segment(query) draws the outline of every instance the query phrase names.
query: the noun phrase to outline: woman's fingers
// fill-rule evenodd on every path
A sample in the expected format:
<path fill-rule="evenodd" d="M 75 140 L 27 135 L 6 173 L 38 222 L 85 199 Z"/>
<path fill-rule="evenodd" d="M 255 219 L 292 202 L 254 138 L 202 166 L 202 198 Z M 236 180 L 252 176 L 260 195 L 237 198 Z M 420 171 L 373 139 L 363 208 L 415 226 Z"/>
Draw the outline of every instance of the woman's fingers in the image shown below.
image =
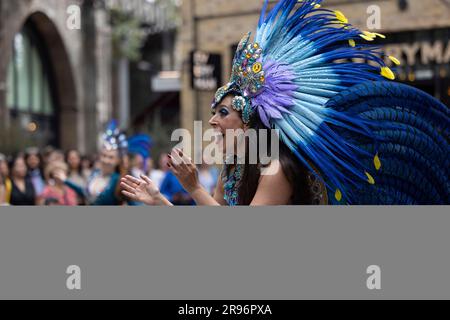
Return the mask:
<path fill-rule="evenodd" d="M 138 185 L 141 183 L 141 180 L 134 177 L 130 175 L 127 175 L 126 177 L 125 175 L 125 179 L 130 181 Z"/>
<path fill-rule="evenodd" d="M 125 177 L 124 177 L 122 178 L 121 178 L 120 182 L 123 183 L 125 183 L 133 187 L 135 186 L 135 183 Z"/>
<path fill-rule="evenodd" d="M 138 187 L 138 185 L 128 180 L 123 179 L 122 178 L 121 183 L 123 183 L 134 189 L 137 189 Z"/>
<path fill-rule="evenodd" d="M 172 160 L 172 164 L 176 166 L 181 166 L 183 164 L 183 160 L 180 155 L 176 148 L 174 150 L 171 155 L 170 159 Z"/>
<path fill-rule="evenodd" d="M 192 162 L 191 158 L 178 148 L 174 148 L 169 156 L 169 166 L 171 170 L 177 178 L 182 179 L 184 175 L 188 174 L 189 175 L 192 170 L 197 168 L 192 163 Z"/>
<path fill-rule="evenodd" d="M 169 160 L 169 167 L 172 172 L 177 176 L 179 171 L 183 171 L 182 166 L 182 165 L 179 159 L 172 159 L 176 156 L 173 156 L 171 160 Z"/>
<path fill-rule="evenodd" d="M 144 175 L 141 175 L 141 178 L 150 185 L 154 185 L 153 181 L 148 177 Z"/>
<path fill-rule="evenodd" d="M 171 172 L 177 176 L 178 176 L 179 167 L 172 163 L 170 166 L 169 164 L 169 168 Z"/>
<path fill-rule="evenodd" d="M 190 157 L 186 154 L 185 155 L 184 151 L 178 148 L 175 148 L 176 153 L 184 164 L 188 165 L 192 163 L 192 161 Z"/>
<path fill-rule="evenodd" d="M 184 153 L 181 149 L 177 148 L 175 148 L 175 149 L 181 158 L 182 156 L 183 158 Z"/>
<path fill-rule="evenodd" d="M 188 164 L 189 164 L 193 161 L 192 160 L 188 155 L 184 153 L 184 151 L 178 148 L 176 148 L 174 149 L 178 152 L 177 153 L 183 161 L 183 163 Z"/>
<path fill-rule="evenodd" d="M 136 190 L 136 189 L 129 185 L 123 182 L 120 185 L 122 188 L 123 189 L 130 193 L 135 194 Z"/>
<path fill-rule="evenodd" d="M 169 168 L 172 170 L 175 164 L 174 164 L 171 156 L 169 154 L 169 158 L 167 163 Z"/>
<path fill-rule="evenodd" d="M 132 176 L 128 175 L 121 179 L 122 182 L 124 182 L 133 187 L 136 188 L 140 185 L 142 181 Z"/>
<path fill-rule="evenodd" d="M 175 148 L 173 153 L 172 154 L 171 158 L 174 166 L 183 167 L 183 168 L 188 167 L 192 165 L 192 162 L 191 158 L 187 155 L 183 153 L 184 152 L 177 148 Z"/>
<path fill-rule="evenodd" d="M 137 196 L 134 194 L 124 190 L 122 190 L 121 193 L 127 197 L 132 200 L 136 200 L 134 201 L 138 200 Z"/>

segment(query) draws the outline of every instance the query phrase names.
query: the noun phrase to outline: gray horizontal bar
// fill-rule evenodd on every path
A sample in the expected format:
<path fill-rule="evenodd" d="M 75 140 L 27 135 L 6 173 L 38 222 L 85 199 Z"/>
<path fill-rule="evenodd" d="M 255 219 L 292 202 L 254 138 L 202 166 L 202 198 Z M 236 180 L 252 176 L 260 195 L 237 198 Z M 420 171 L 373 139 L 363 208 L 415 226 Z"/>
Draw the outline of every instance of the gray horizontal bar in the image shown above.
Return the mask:
<path fill-rule="evenodd" d="M 149 207 L 90 207 L 68 208 L 46 207 L 0 207 L 0 298 L 47 299 L 233 299 L 376 299 L 450 299 L 450 222 L 449 207 L 299 207 L 231 208 L 185 207 L 171 208 Z M 380 279 L 381 290 L 369 290 L 367 283 L 369 266 L 379 266 L 380 278 L 377 273 L 368 281 L 375 286 Z M 79 266 L 81 290 L 68 290 L 76 286 L 78 273 L 66 274 L 68 266 Z"/>

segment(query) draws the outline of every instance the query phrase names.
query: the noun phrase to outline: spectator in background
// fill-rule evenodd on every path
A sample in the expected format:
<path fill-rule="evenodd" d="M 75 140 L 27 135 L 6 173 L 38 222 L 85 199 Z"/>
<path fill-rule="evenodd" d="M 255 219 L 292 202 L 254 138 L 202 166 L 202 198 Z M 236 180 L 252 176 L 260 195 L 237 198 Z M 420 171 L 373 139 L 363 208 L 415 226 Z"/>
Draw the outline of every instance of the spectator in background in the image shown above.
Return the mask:
<path fill-rule="evenodd" d="M 0 153 L 0 175 L 4 178 L 9 177 L 9 170 L 6 156 L 5 155 Z"/>
<path fill-rule="evenodd" d="M 27 174 L 27 168 L 24 156 L 18 155 L 12 159 L 9 164 L 11 166 L 9 167 L 11 176 L 10 175 L 12 186 L 10 200 L 11 205 L 25 206 L 36 205 L 36 193 L 31 178 Z"/>
<path fill-rule="evenodd" d="M 87 179 L 85 175 L 83 173 L 83 169 L 81 161 L 81 157 L 78 151 L 76 150 L 69 150 L 66 154 L 66 162 L 68 165 L 68 172 L 67 179 L 80 186 L 84 188 L 85 188 L 87 183 Z"/>
<path fill-rule="evenodd" d="M 66 175 L 61 171 L 57 173 L 57 178 L 65 182 L 65 184 L 76 192 L 79 196 L 84 198 L 89 205 L 122 205 L 125 201 L 120 194 L 120 190 L 117 190 L 121 174 L 128 174 L 128 161 L 126 157 L 120 155 L 119 150 L 114 149 L 110 150 L 104 147 L 101 151 L 99 161 L 99 165 L 100 169 L 94 170 L 88 180 L 86 188 L 84 188 L 68 180 Z"/>
<path fill-rule="evenodd" d="M 65 160 L 65 156 L 63 151 L 59 150 L 53 150 L 49 155 L 47 159 L 46 165 L 52 162 L 64 162 Z"/>
<path fill-rule="evenodd" d="M 145 160 L 143 156 L 139 154 L 132 154 L 131 157 L 131 175 L 137 178 L 138 178 L 142 175 L 145 175 Z"/>
<path fill-rule="evenodd" d="M 66 162 L 68 165 L 68 171 L 67 180 L 85 189 L 87 185 L 87 180 L 89 176 L 84 174 L 83 172 L 81 156 L 77 150 L 69 150 L 66 154 Z M 85 199 L 81 196 L 77 194 L 77 204 L 81 205 L 85 204 Z"/>
<path fill-rule="evenodd" d="M 46 165 L 45 171 L 45 175 L 47 184 L 43 192 L 40 197 L 39 204 L 42 205 L 49 205 L 72 206 L 76 206 L 78 203 L 77 195 L 72 189 L 65 185 L 64 181 L 58 178 L 58 177 L 67 175 L 68 171 L 68 167 L 66 163 L 59 161 L 53 161 Z"/>
<path fill-rule="evenodd" d="M 2 195 L 0 195 L 0 205 L 5 205 L 10 203 L 10 199 L 12 187 L 12 185 L 11 181 L 9 177 L 9 169 L 6 156 L 2 154 L 0 154 L 0 178 L 1 184 L 0 188 L 2 188 Z"/>
<path fill-rule="evenodd" d="M 217 182 L 216 178 L 213 174 L 211 168 L 210 164 L 209 166 L 204 160 L 198 167 L 198 172 L 200 185 L 201 184 L 212 196 L 214 193 Z"/>
<path fill-rule="evenodd" d="M 0 206 L 8 205 L 7 204 L 6 197 L 6 187 L 4 183 L 3 177 L 0 174 Z"/>
<path fill-rule="evenodd" d="M 43 191 L 45 186 L 45 181 L 42 168 L 43 166 L 43 162 L 40 154 L 39 149 L 32 147 L 34 148 L 28 148 L 25 153 L 25 159 L 26 165 L 28 169 L 28 174 L 34 187 L 35 192 L 38 197 Z"/>
<path fill-rule="evenodd" d="M 160 155 L 158 163 L 159 168 L 154 168 L 154 163 L 153 159 L 149 159 L 149 170 L 148 175 L 153 182 L 160 188 L 163 180 L 164 180 L 166 174 L 169 170 L 168 165 L 167 167 L 168 161 L 168 157 L 166 153 L 164 153 Z"/>
<path fill-rule="evenodd" d="M 87 180 L 90 176 L 92 174 L 93 162 L 90 157 L 86 156 L 82 156 L 81 159 L 81 166 L 82 174 L 86 180 L 87 182 Z"/>
<path fill-rule="evenodd" d="M 55 148 L 51 146 L 47 146 L 43 149 L 42 154 L 43 165 L 48 163 L 48 159 L 50 155 L 55 149 Z"/>

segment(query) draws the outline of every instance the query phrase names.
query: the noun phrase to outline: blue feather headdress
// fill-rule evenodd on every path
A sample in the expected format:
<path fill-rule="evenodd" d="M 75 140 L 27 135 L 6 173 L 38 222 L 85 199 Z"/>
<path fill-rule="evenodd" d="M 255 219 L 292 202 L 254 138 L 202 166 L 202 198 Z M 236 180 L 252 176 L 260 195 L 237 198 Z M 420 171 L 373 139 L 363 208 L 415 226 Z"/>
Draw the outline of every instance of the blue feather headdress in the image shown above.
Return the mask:
<path fill-rule="evenodd" d="M 231 78 L 228 84 L 218 90 L 211 105 L 214 109 L 227 94 L 233 94 L 232 107 L 241 112 L 244 123 L 249 123 L 254 116 L 258 117 L 266 127 L 279 130 L 280 138 L 311 172 L 318 168 L 334 203 L 357 203 L 357 191 L 364 185 L 375 185 L 374 177 L 382 166 L 377 147 L 370 151 L 352 142 L 351 136 L 363 137 L 376 146 L 384 139 L 373 130 L 373 123 L 355 113 L 340 111 L 327 105 L 332 98 L 350 88 L 369 81 L 395 80 L 394 72 L 383 62 L 388 58 L 395 64 L 400 64 L 395 57 L 387 57 L 376 47 L 368 43 L 384 35 L 360 30 L 350 25 L 342 12 L 323 9 L 320 0 L 281 0 L 267 13 L 268 1 L 265 0 L 254 41 L 250 42 L 250 32 L 239 43 L 234 59 Z M 371 158 L 370 164 L 361 159 Z M 385 124 L 396 128 L 396 124 Z"/>
<path fill-rule="evenodd" d="M 144 160 L 150 158 L 150 150 L 152 146 L 152 140 L 150 136 L 144 134 L 140 134 L 134 135 L 129 138 L 127 138 L 126 134 L 120 130 L 117 124 L 117 121 L 113 120 L 108 124 L 106 131 L 102 134 L 103 148 L 110 150 L 118 150 L 120 154 L 138 154 L 142 156 Z"/>

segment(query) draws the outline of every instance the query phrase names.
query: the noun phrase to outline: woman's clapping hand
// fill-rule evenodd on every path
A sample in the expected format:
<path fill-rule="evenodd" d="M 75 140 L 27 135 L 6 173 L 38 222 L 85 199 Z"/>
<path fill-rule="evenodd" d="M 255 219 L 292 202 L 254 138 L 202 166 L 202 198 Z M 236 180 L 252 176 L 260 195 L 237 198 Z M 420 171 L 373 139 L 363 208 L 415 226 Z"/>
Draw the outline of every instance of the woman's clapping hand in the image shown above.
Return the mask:
<path fill-rule="evenodd" d="M 159 189 L 151 179 L 143 175 L 138 179 L 132 176 L 128 175 L 121 179 L 121 183 L 120 185 L 122 189 L 122 194 L 134 201 L 140 202 L 144 203 L 148 205 L 156 205 L 159 203 L 161 195 Z"/>

